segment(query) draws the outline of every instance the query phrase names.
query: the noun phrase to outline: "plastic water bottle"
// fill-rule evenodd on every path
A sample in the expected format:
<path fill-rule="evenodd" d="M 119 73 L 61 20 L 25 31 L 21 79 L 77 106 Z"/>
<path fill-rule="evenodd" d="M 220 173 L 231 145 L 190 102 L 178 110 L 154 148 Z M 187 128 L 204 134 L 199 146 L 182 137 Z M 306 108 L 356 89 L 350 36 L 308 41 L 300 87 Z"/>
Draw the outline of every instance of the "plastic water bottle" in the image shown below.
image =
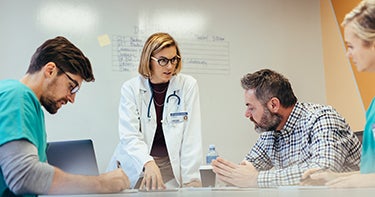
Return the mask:
<path fill-rule="evenodd" d="M 213 160 L 217 158 L 218 156 L 218 154 L 215 148 L 215 145 L 214 144 L 210 144 L 209 147 L 208 154 L 207 152 L 206 159 L 206 164 L 210 165 L 212 161 Z"/>

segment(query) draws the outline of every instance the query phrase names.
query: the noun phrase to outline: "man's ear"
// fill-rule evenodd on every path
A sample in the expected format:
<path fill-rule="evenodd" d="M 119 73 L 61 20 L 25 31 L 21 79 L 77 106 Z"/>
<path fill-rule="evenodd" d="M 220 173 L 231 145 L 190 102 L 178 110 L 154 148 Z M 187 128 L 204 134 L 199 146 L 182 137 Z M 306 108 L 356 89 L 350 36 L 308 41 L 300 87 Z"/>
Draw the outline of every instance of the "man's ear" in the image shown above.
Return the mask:
<path fill-rule="evenodd" d="M 279 111 L 280 105 L 280 100 L 278 98 L 274 97 L 273 96 L 267 104 L 268 109 L 272 112 L 275 113 Z"/>
<path fill-rule="evenodd" d="M 55 63 L 53 62 L 47 62 L 49 63 L 45 64 L 43 68 L 42 68 L 44 75 L 46 78 L 50 78 L 55 75 L 57 75 L 58 69 Z"/>

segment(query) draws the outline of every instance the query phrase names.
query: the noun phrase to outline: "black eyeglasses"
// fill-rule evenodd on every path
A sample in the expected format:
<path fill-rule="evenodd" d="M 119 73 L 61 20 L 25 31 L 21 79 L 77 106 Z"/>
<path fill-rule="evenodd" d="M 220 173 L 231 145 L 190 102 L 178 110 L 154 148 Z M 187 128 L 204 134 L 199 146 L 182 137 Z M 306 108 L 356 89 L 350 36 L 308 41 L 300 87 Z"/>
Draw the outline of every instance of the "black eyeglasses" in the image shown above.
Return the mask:
<path fill-rule="evenodd" d="M 159 65 L 163 67 L 167 65 L 168 65 L 169 61 L 172 65 L 177 65 L 181 59 L 179 56 L 176 56 L 170 59 L 163 57 L 158 59 L 152 56 L 151 55 L 151 59 L 158 62 Z"/>
<path fill-rule="evenodd" d="M 57 66 L 57 68 L 59 68 L 68 78 L 70 80 L 74 83 L 74 86 L 71 86 L 70 93 L 73 94 L 77 93 L 78 92 L 80 87 L 79 88 L 79 83 L 75 80 L 70 77 L 61 67 Z"/>

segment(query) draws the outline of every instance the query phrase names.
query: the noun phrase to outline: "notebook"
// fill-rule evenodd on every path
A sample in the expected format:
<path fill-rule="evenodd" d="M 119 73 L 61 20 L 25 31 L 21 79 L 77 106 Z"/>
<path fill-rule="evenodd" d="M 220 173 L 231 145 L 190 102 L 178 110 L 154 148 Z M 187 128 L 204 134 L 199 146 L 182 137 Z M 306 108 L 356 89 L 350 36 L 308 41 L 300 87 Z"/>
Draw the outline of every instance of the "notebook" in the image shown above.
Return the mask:
<path fill-rule="evenodd" d="M 57 167 L 68 173 L 86 175 L 98 175 L 99 173 L 97 162 L 94 149 L 93 143 L 91 139 L 83 139 L 81 140 L 60 141 L 50 142 L 47 143 L 47 151 L 46 149 L 47 159 L 48 163 Z"/>
<path fill-rule="evenodd" d="M 201 166 L 200 167 L 200 174 L 202 183 L 202 187 L 215 187 L 216 179 L 216 174 L 213 172 L 212 167 L 211 165 L 203 165 Z"/>

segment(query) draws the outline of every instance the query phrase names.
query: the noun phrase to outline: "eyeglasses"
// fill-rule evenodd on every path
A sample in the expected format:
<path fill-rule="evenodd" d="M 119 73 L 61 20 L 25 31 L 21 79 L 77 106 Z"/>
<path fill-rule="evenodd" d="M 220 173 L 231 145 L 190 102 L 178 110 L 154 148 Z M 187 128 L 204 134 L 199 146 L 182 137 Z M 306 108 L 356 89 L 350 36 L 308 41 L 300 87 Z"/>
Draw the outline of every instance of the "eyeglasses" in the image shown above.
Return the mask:
<path fill-rule="evenodd" d="M 158 62 L 159 65 L 163 67 L 167 65 L 168 65 L 169 61 L 172 65 L 177 65 L 181 59 L 179 56 L 176 56 L 170 59 L 163 57 L 158 59 L 152 56 L 151 55 L 151 59 Z"/>
<path fill-rule="evenodd" d="M 57 68 L 59 68 L 68 78 L 70 80 L 74 83 L 74 86 L 71 86 L 70 93 L 73 94 L 77 93 L 80 87 L 79 88 L 79 83 L 75 80 L 70 77 L 61 67 L 57 66 Z"/>

